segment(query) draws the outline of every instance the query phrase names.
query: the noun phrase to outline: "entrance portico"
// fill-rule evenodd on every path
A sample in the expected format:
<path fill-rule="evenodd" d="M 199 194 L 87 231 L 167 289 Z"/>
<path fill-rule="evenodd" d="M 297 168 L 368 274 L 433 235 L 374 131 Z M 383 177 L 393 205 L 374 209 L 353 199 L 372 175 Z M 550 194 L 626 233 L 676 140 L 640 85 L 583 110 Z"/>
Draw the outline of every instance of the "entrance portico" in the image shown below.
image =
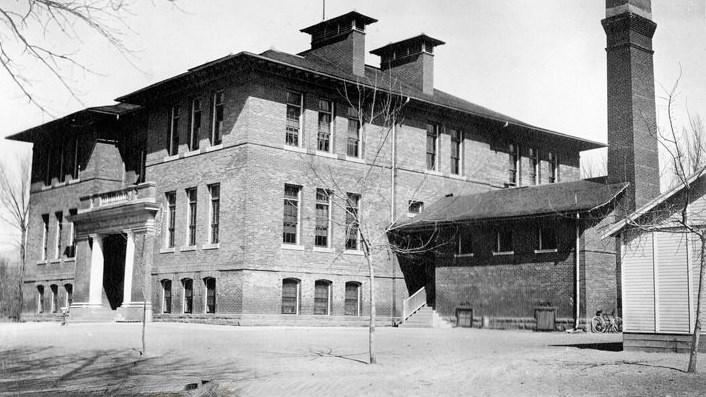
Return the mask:
<path fill-rule="evenodd" d="M 70 308 L 71 319 L 75 321 L 139 321 L 145 316 L 149 322 L 152 313 L 150 300 L 151 292 L 149 280 L 155 234 L 155 216 L 159 209 L 155 199 L 154 183 L 149 182 L 116 191 L 107 192 L 81 198 L 81 209 L 70 219 L 76 227 L 77 242 L 74 301 Z"/>

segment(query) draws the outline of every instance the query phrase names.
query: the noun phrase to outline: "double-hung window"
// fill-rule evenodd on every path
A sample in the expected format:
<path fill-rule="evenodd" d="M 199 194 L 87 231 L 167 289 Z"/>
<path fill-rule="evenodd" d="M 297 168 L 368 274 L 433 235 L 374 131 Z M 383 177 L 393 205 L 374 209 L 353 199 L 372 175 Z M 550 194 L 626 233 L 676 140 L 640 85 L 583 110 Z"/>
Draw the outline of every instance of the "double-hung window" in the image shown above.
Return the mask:
<path fill-rule="evenodd" d="M 187 278 L 182 280 L 183 294 L 183 313 L 189 314 L 193 312 L 193 279 Z"/>
<path fill-rule="evenodd" d="M 539 168 L 538 158 L 538 154 L 537 149 L 533 148 L 528 148 L 529 162 L 529 184 L 534 185 L 539 184 L 539 173 L 538 166 Z"/>
<path fill-rule="evenodd" d="M 214 184 L 209 186 L 210 204 L 210 218 L 209 241 L 211 244 L 215 244 L 219 242 L 219 233 L 220 211 L 220 184 Z"/>
<path fill-rule="evenodd" d="M 59 308 L 59 306 L 58 285 L 54 284 L 53 283 L 50 287 L 51 301 L 51 305 L 50 309 L 51 313 L 57 313 Z"/>
<path fill-rule="evenodd" d="M 216 312 L 216 278 L 209 277 L 204 279 L 206 290 L 206 301 L 205 312 L 208 314 L 212 314 Z"/>
<path fill-rule="evenodd" d="M 161 281 L 163 297 L 162 310 L 163 313 L 172 313 L 172 284 L 171 280 L 166 279 Z"/>
<path fill-rule="evenodd" d="M 436 171 L 438 168 L 438 138 L 439 130 L 438 125 L 427 123 L 426 128 L 427 133 L 426 146 L 426 169 L 429 170 Z"/>
<path fill-rule="evenodd" d="M 188 203 L 188 220 L 187 243 L 188 246 L 196 246 L 196 233 L 197 211 L 197 188 L 191 188 L 186 190 L 186 192 Z"/>
<path fill-rule="evenodd" d="M 354 282 L 346 282 L 345 287 L 345 296 L 344 311 L 344 315 L 359 316 L 360 314 L 360 283 Z"/>
<path fill-rule="evenodd" d="M 70 307 L 73 301 L 73 285 L 71 284 L 66 284 L 64 285 L 65 293 L 65 305 L 68 309 Z"/>
<path fill-rule="evenodd" d="M 457 249 L 456 251 L 457 255 L 462 256 L 466 255 L 467 256 L 473 255 L 473 247 L 472 234 L 470 230 L 463 227 L 458 233 Z"/>
<path fill-rule="evenodd" d="M 42 249 L 42 253 L 41 260 L 46 261 L 48 257 L 48 253 L 49 225 L 49 214 L 43 214 L 42 217 L 43 226 Z"/>
<path fill-rule="evenodd" d="M 37 287 L 37 312 L 40 313 L 44 313 L 44 286 L 40 285 L 38 286 Z"/>
<path fill-rule="evenodd" d="M 450 155 L 451 165 L 451 174 L 458 175 L 462 175 L 462 166 L 463 144 L 463 135 L 462 131 L 454 130 L 450 130 L 451 140 L 451 150 Z"/>
<path fill-rule="evenodd" d="M 73 222 L 69 223 L 70 230 L 69 234 L 70 238 L 69 243 L 67 247 L 67 257 L 75 257 L 76 245 L 76 233 L 75 226 Z M 70 209 L 68 215 L 73 216 L 77 215 L 77 209 Z"/>
<path fill-rule="evenodd" d="M 520 170 L 519 163 L 519 147 L 514 144 L 509 144 L 508 149 L 508 186 L 520 186 L 519 175 Z"/>
<path fill-rule="evenodd" d="M 78 135 L 74 140 L 74 144 L 73 157 L 71 172 L 72 180 L 78 180 L 79 178 L 80 164 L 79 166 L 80 156 L 80 143 Z"/>
<path fill-rule="evenodd" d="M 55 254 L 55 259 L 61 258 L 62 254 L 62 242 L 63 220 L 63 213 L 60 211 L 55 213 L 56 226 L 55 247 L 56 247 Z"/>
<path fill-rule="evenodd" d="M 288 244 L 297 244 L 298 242 L 299 223 L 300 215 L 300 199 L 301 187 L 292 185 L 285 185 L 284 194 L 283 223 L 283 243 Z"/>
<path fill-rule="evenodd" d="M 286 129 L 285 144 L 293 146 L 299 146 L 300 142 L 300 135 L 302 120 L 302 93 L 287 92 L 286 124 Z"/>
<path fill-rule="evenodd" d="M 360 201 L 360 195 L 352 193 L 347 193 L 346 212 L 346 243 L 345 248 L 348 250 L 360 250 L 359 237 L 359 223 Z"/>
<path fill-rule="evenodd" d="M 180 109 L 178 105 L 175 105 L 170 108 L 170 118 L 167 148 L 169 157 L 178 154 L 179 137 L 179 133 L 178 131 L 180 115 Z"/>
<path fill-rule="evenodd" d="M 331 224 L 331 192 L 324 189 L 316 188 L 316 214 L 315 237 L 315 246 L 320 247 L 329 247 L 330 242 Z"/>
<path fill-rule="evenodd" d="M 211 114 L 212 118 L 212 122 L 211 145 L 213 146 L 221 144 L 222 140 L 222 132 L 224 117 L 224 92 L 221 90 L 213 93 L 212 102 L 212 110 Z"/>
<path fill-rule="evenodd" d="M 316 280 L 315 285 L 314 315 L 328 315 L 330 311 L 331 282 L 326 280 Z"/>
<path fill-rule="evenodd" d="M 333 105 L 331 101 L 320 99 L 318 103 L 318 123 L 317 146 L 317 150 L 327 152 L 331 152 L 331 140 L 333 124 L 332 122 L 333 118 Z"/>
<path fill-rule="evenodd" d="M 549 174 L 549 183 L 555 183 L 559 181 L 559 174 L 558 159 L 556 154 L 552 152 L 548 152 Z"/>
<path fill-rule="evenodd" d="M 46 154 L 46 165 L 44 177 L 44 184 L 47 186 L 51 186 L 52 182 L 53 173 L 52 172 L 53 168 L 52 163 L 52 148 L 48 147 Z"/>
<path fill-rule="evenodd" d="M 353 107 L 349 107 L 348 112 L 347 143 L 347 156 L 352 157 L 360 157 L 360 123 L 357 110 Z"/>
<path fill-rule="evenodd" d="M 58 162 L 59 162 L 57 170 L 58 170 L 58 182 L 61 183 L 65 182 L 66 170 L 65 172 L 66 162 L 66 154 L 65 147 L 64 143 L 60 143 L 58 146 L 59 153 L 58 158 Z"/>
<path fill-rule="evenodd" d="M 507 229 L 503 229 L 505 230 L 500 230 L 496 232 L 496 249 L 494 253 L 499 254 L 509 254 L 513 253 L 512 231 Z"/>
<path fill-rule="evenodd" d="M 190 119 L 191 123 L 190 127 L 189 146 L 189 151 L 197 150 L 199 147 L 199 141 L 201 132 L 202 114 L 202 102 L 200 98 L 193 98 L 191 105 L 191 115 Z"/>
<path fill-rule="evenodd" d="M 176 192 L 166 192 L 165 196 L 167 204 L 167 218 L 166 223 L 167 227 L 166 234 L 166 244 L 167 248 L 171 248 L 175 246 L 175 232 L 176 210 Z"/>
<path fill-rule="evenodd" d="M 538 251 L 556 251 L 557 247 L 556 235 L 555 231 L 553 227 L 539 227 L 537 230 Z"/>
<path fill-rule="evenodd" d="M 282 295 L 281 310 L 282 314 L 299 314 L 299 294 L 300 296 L 299 288 L 300 284 L 299 280 L 293 279 L 284 279 L 282 282 Z"/>

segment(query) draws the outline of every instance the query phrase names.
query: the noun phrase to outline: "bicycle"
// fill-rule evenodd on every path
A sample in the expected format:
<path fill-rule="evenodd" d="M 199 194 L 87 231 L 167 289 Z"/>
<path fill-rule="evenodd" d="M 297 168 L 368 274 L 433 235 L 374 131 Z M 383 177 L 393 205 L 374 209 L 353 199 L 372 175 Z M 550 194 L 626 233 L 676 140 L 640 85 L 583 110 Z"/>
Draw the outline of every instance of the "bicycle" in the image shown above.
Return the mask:
<path fill-rule="evenodd" d="M 591 328 L 592 332 L 597 333 L 613 333 L 622 332 L 622 320 L 620 317 L 616 316 L 614 312 L 610 314 L 603 313 L 602 310 L 598 310 L 595 315 L 592 319 L 591 324 Z"/>

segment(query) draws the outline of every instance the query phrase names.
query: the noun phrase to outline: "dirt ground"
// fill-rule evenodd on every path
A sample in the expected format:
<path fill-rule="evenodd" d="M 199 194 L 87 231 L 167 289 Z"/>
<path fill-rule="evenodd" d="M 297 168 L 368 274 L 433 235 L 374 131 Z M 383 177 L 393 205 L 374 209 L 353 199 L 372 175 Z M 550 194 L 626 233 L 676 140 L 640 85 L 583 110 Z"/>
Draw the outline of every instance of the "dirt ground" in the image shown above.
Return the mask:
<path fill-rule="evenodd" d="M 147 356 L 141 356 L 140 324 L 72 324 L 63 327 L 55 323 L 0 324 L 0 395 L 110 395 L 323 396 L 424 396 L 545 395 L 577 396 L 581 395 L 650 396 L 706 395 L 706 356 L 699 360 L 700 374 L 690 375 L 683 372 L 688 362 L 687 354 L 622 352 L 620 335 L 599 335 L 465 329 L 415 329 L 377 328 L 377 365 L 367 365 L 367 328 L 314 328 L 236 327 L 193 324 L 153 323 L 147 326 Z"/>

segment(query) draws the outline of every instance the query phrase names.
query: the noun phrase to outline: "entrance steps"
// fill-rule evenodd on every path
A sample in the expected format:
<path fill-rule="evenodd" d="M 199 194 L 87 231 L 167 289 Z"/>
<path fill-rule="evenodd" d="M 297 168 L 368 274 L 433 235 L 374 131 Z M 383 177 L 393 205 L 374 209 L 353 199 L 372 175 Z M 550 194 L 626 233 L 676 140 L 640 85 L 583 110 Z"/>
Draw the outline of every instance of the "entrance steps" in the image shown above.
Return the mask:
<path fill-rule="evenodd" d="M 406 321 L 398 326 L 402 328 L 452 328 L 453 324 L 445 320 L 432 308 L 425 305 L 410 316 Z"/>
<path fill-rule="evenodd" d="M 72 307 L 71 311 L 69 312 L 68 321 L 73 322 L 114 322 L 116 318 L 116 311 L 110 309 L 105 307 L 76 308 L 75 308 Z"/>

